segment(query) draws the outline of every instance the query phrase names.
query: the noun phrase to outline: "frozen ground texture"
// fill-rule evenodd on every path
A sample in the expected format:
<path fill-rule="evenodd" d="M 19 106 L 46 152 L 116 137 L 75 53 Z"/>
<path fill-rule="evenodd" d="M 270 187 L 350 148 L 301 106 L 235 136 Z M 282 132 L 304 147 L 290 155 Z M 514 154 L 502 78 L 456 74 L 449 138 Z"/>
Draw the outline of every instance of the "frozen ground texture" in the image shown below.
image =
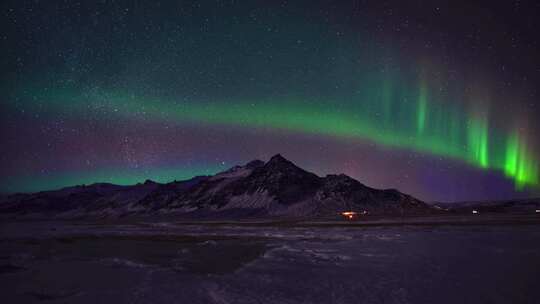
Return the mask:
<path fill-rule="evenodd" d="M 540 230 L 538 225 L 500 226 L 442 226 L 346 227 L 301 227 L 226 225 L 190 225 L 170 223 L 135 223 L 111 224 L 84 222 L 26 222 L 0 224 L 0 294 L 3 303 L 381 303 L 539 303 Z"/>

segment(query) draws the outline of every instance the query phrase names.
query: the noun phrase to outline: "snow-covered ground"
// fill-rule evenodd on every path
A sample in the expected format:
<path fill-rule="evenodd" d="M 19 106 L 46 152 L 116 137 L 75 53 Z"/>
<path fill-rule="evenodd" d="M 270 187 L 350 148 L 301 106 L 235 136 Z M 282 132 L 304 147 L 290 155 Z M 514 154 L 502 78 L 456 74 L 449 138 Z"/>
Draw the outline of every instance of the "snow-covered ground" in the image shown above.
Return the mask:
<path fill-rule="evenodd" d="M 477 226 L 318 227 L 211 225 L 180 225 L 172 223 L 134 223 L 112 224 L 81 222 L 48 222 L 2 223 L 0 229 L 0 295 L 4 303 L 287 303 L 538 303 L 538 270 L 540 266 L 540 230 L 537 225 Z"/>

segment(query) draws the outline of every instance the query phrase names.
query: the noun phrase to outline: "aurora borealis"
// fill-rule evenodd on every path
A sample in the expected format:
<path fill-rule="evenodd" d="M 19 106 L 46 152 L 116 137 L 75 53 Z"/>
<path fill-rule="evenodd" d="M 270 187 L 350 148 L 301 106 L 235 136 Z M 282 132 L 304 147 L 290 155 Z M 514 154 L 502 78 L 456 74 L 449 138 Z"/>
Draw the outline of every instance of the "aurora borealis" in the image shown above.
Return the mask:
<path fill-rule="evenodd" d="M 163 182 L 217 172 L 231 166 L 278 153 L 319 174 L 344 172 L 373 187 L 400 189 L 427 200 L 499 199 L 538 194 L 539 174 L 537 103 L 538 74 L 537 39 L 532 33 L 537 22 L 529 7 L 515 7 L 522 17 L 507 24 L 494 24 L 491 17 L 509 14 L 507 6 L 492 6 L 476 19 L 461 16 L 463 26 L 453 24 L 459 13 L 444 3 L 418 1 L 405 8 L 398 3 L 374 4 L 318 2 L 278 3 L 197 2 L 140 4 L 113 2 L 82 4 L 4 3 L 8 63 L 2 67 L 2 140 L 5 152 L 1 159 L 2 192 L 42 190 L 83 183 L 104 182 L 131 184 L 147 178 Z M 470 5 L 470 11 L 484 12 L 486 7 Z"/>

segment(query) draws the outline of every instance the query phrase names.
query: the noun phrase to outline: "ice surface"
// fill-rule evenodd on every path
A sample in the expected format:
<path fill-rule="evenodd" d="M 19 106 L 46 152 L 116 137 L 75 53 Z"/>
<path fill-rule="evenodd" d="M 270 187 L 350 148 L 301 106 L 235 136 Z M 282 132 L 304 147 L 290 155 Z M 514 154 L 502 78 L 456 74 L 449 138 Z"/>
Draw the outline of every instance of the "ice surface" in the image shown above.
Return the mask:
<path fill-rule="evenodd" d="M 299 227 L 228 225 L 187 225 L 170 222 L 158 223 L 124 223 L 48 222 L 3 223 L 0 230 L 0 278 L 2 303 L 94 303 L 99 302 L 130 303 L 476 303 L 538 303 L 537 290 L 540 265 L 540 229 L 534 225 L 512 226 L 462 226 L 330 227 Z"/>

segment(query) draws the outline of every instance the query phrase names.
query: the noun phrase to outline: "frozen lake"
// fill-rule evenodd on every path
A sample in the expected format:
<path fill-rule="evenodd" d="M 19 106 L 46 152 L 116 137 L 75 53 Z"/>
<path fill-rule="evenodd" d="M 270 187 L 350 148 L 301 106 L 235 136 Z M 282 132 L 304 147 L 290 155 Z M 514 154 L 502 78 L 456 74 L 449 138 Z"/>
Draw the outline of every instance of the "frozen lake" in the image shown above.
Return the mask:
<path fill-rule="evenodd" d="M 539 225 L 465 226 L 324 227 L 298 227 L 218 225 L 183 225 L 168 223 L 138 223 L 110 224 L 79 222 L 0 223 L 0 282 L 2 303 L 301 303 L 539 303 L 540 231 Z"/>

